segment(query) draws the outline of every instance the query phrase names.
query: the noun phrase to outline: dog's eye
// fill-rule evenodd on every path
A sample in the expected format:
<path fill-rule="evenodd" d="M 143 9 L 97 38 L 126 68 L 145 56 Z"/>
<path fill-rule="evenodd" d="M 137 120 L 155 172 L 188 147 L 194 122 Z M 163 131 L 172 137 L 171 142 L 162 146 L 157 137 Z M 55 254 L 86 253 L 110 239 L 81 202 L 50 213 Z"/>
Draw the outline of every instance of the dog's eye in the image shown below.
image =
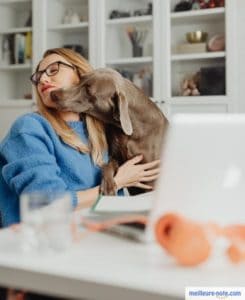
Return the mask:
<path fill-rule="evenodd" d="M 118 100 L 118 94 L 116 92 L 111 98 L 112 101 L 114 102 Z"/>

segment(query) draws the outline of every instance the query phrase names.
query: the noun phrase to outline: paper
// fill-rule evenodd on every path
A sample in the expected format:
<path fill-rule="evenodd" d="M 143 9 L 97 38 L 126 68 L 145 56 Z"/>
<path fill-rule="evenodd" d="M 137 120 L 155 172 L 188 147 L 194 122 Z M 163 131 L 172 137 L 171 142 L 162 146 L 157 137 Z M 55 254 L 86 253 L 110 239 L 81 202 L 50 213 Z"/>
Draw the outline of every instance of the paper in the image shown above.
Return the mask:
<path fill-rule="evenodd" d="M 150 192 L 146 193 L 133 196 L 103 196 L 98 200 L 96 205 L 94 206 L 93 211 L 96 213 L 100 212 L 101 213 L 138 213 L 149 212 L 152 206 L 155 195 L 155 192 Z"/>

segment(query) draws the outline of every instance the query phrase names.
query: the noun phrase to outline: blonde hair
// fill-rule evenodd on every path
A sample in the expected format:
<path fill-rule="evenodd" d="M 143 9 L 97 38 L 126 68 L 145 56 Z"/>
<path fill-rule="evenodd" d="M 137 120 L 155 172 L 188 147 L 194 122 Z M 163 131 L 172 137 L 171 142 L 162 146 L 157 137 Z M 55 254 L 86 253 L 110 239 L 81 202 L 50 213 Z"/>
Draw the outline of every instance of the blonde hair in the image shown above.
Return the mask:
<path fill-rule="evenodd" d="M 102 166 L 104 162 L 103 155 L 108 149 L 108 147 L 105 135 L 105 129 L 103 123 L 96 119 L 90 116 L 85 115 L 85 121 L 88 133 L 89 145 L 84 144 L 80 138 L 68 124 L 62 119 L 57 111 L 44 105 L 36 88 L 36 93 L 38 112 L 48 120 L 51 124 L 56 132 L 65 143 L 83 153 L 91 153 L 92 158 L 95 164 Z M 62 48 L 54 48 L 48 50 L 43 54 L 43 59 L 52 54 L 56 54 L 61 56 L 67 60 L 70 63 L 75 66 L 80 78 L 83 74 L 92 70 L 91 66 L 86 59 L 77 53 L 70 49 Z M 38 71 L 40 63 L 36 66 L 36 71 Z"/>

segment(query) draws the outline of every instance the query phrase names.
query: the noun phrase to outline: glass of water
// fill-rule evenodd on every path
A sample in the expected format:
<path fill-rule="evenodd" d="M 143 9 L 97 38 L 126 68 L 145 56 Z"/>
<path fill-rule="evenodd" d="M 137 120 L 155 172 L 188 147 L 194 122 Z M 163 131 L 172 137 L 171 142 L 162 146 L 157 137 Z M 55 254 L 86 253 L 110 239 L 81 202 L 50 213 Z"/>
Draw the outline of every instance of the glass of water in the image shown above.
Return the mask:
<path fill-rule="evenodd" d="M 72 198 L 70 193 L 62 192 L 52 193 L 38 191 L 38 192 L 25 193 L 21 195 L 21 219 L 23 230 L 22 229 L 23 243 L 23 252 L 32 251 L 45 252 L 66 250 L 72 244 Z"/>

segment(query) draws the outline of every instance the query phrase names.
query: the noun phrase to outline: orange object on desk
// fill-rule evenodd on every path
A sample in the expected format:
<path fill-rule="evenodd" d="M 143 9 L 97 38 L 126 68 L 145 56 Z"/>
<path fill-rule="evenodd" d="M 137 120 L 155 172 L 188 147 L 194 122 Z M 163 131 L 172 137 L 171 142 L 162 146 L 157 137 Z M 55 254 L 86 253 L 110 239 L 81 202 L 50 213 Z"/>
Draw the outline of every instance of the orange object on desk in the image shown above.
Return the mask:
<path fill-rule="evenodd" d="M 204 261 L 209 257 L 211 250 L 211 246 L 206 234 L 202 226 L 193 222 L 191 222 L 186 219 L 175 214 L 169 214 L 165 215 L 158 220 L 155 227 L 155 232 L 156 238 L 159 243 L 170 255 L 174 256 L 177 261 L 180 265 L 190 266 L 196 265 Z"/>
<path fill-rule="evenodd" d="M 233 263 L 239 263 L 243 261 L 245 261 L 245 225 L 231 225 L 233 226 L 228 226 L 223 229 L 223 235 L 227 237 L 231 242 L 231 244 L 228 248 L 227 250 L 227 254 L 230 259 Z"/>
<path fill-rule="evenodd" d="M 227 251 L 227 255 L 232 262 L 237 263 L 245 260 L 245 225 L 236 225 L 228 226 L 223 228 L 211 223 L 207 224 L 201 224 L 187 219 L 174 213 L 168 213 L 159 218 L 155 226 L 155 234 L 157 242 L 172 256 L 175 258 L 177 263 L 184 266 L 195 266 L 207 260 L 211 253 L 212 249 L 212 243 L 214 239 L 222 236 L 228 239 L 231 243 Z"/>

